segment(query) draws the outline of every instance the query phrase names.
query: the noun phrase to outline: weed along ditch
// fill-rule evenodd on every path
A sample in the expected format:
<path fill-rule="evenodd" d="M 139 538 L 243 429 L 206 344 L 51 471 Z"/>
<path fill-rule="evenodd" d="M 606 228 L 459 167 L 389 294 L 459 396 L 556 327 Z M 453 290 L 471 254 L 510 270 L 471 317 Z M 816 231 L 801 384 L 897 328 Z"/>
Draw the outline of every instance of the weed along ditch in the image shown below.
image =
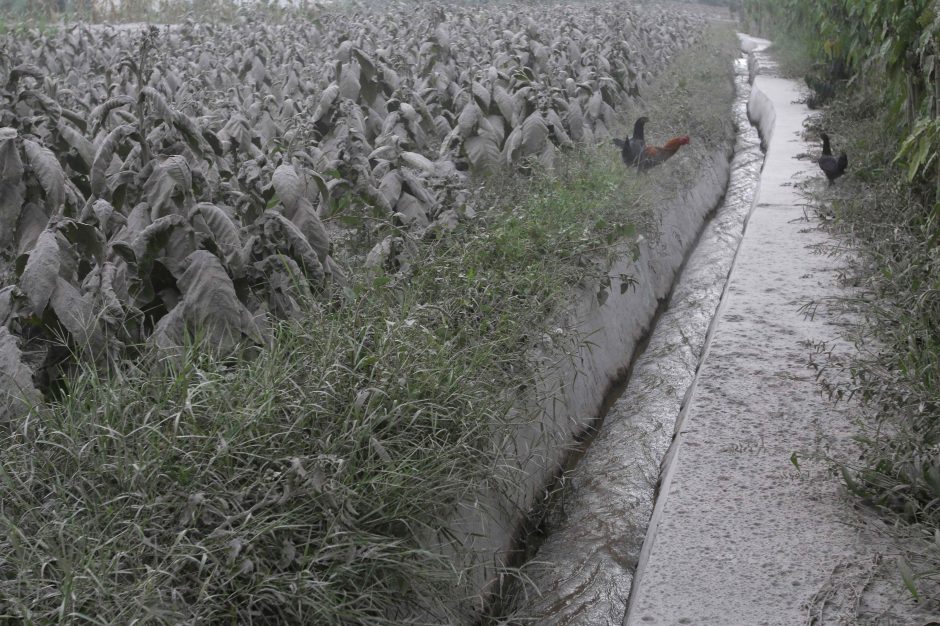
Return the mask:
<path fill-rule="evenodd" d="M 125 24 L 85 23 L 78 12 L 11 10 L 0 27 L 0 501 L 0 622 L 24 623 L 513 624 L 620 624 L 628 611 L 635 574 L 650 562 L 662 468 L 671 467 L 684 421 L 756 200 L 774 121 L 774 103 L 754 85 L 766 41 L 742 38 L 711 9 L 598 1 L 578 3 L 448 2 L 239 3 L 220 0 L 211 13 L 186 2 L 112 6 L 107 15 Z M 635 162 L 628 157 L 641 128 L 648 119 Z"/>

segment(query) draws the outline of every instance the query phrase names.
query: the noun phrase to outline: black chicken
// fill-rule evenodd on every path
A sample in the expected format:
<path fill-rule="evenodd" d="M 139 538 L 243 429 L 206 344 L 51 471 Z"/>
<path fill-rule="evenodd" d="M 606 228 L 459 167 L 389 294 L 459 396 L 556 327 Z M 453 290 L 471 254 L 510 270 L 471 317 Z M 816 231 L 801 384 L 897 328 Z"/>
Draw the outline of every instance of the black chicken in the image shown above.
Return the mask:
<path fill-rule="evenodd" d="M 637 166 L 646 144 L 644 137 L 644 125 L 649 119 L 645 117 L 641 117 L 636 120 L 633 131 L 633 137 L 628 137 L 623 140 L 617 139 L 613 139 L 614 145 L 621 149 L 621 153 L 622 159 L 627 166 Z"/>
<path fill-rule="evenodd" d="M 843 150 L 838 158 L 832 155 L 829 137 L 825 132 L 820 135 L 823 142 L 822 156 L 819 158 L 818 163 L 828 180 L 831 186 L 837 178 L 844 174 L 847 168 L 848 161 L 846 152 Z"/>

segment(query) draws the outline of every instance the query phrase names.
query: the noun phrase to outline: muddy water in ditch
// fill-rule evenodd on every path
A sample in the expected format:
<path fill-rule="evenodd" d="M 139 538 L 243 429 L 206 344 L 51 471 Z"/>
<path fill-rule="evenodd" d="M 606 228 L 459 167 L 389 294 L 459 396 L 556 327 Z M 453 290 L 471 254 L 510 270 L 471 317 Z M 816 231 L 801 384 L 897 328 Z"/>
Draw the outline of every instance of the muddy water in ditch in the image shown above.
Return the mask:
<path fill-rule="evenodd" d="M 609 409 L 599 430 L 566 478 L 547 521 L 544 542 L 524 570 L 529 580 L 509 621 L 515 623 L 605 625 L 622 623 L 629 592 L 653 506 L 660 465 L 671 443 L 677 417 L 700 360 L 702 350 L 755 198 L 763 160 L 760 137 L 747 118 L 747 102 L 750 92 L 747 57 L 741 57 L 735 65 L 737 95 L 732 115 L 738 130 L 730 182 L 725 199 L 703 231 L 649 337 L 649 343 L 634 364 L 631 375 Z"/>

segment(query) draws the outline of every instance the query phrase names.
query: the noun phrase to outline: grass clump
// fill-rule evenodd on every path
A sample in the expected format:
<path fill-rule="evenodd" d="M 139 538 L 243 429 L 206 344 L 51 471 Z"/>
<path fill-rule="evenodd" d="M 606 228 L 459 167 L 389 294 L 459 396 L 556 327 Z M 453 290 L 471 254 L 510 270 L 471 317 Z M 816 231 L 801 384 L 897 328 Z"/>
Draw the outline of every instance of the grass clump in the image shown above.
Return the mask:
<path fill-rule="evenodd" d="M 349 277 L 349 288 L 324 302 L 310 302 L 303 315 L 274 324 L 269 344 L 252 358 L 218 360 L 204 353 L 196 341 L 177 361 L 118 365 L 109 373 L 83 366 L 45 407 L 0 428 L 0 620 L 21 623 L 153 623 L 358 624 L 451 623 L 467 619 L 459 600 L 471 595 L 466 569 L 480 563 L 452 560 L 448 548 L 456 540 L 447 524 L 458 507 L 506 476 L 499 444 L 514 426 L 512 410 L 537 374 L 526 358 L 554 314 L 562 310 L 576 285 L 603 283 L 610 256 L 629 250 L 640 233 L 655 234 L 656 207 L 674 196 L 706 155 L 728 138 L 727 105 L 698 103 L 733 90 L 729 74 L 733 35 L 722 30 L 680 58 L 644 104 L 657 114 L 655 136 L 678 130 L 703 139 L 648 177 L 625 172 L 614 146 L 583 147 L 560 157 L 557 169 L 521 179 L 488 180 L 477 197 L 476 217 L 440 239 L 406 240 L 399 273 L 385 275 L 363 270 Z M 702 51 L 720 49 L 730 53 L 720 59 Z"/>
<path fill-rule="evenodd" d="M 460 573 L 441 556 L 424 549 L 421 538 L 434 535 L 470 485 L 485 483 L 492 474 L 492 436 L 508 409 L 499 385 L 505 356 L 491 340 L 450 342 L 426 326 L 427 313 L 404 301 L 399 305 L 366 290 L 355 300 L 333 310 L 315 308 L 303 319 L 279 324 L 270 346 L 255 359 L 233 363 L 214 361 L 194 345 L 179 364 L 142 369 L 129 366 L 105 378 L 89 367 L 71 381 L 64 395 L 41 413 L 5 430 L 2 470 L 0 616 L 36 624 L 52 622 L 126 623 L 145 617 L 160 623 L 389 623 L 398 621 L 390 607 L 405 611 L 419 602 L 429 611 L 442 614 L 443 589 L 455 588 Z"/>

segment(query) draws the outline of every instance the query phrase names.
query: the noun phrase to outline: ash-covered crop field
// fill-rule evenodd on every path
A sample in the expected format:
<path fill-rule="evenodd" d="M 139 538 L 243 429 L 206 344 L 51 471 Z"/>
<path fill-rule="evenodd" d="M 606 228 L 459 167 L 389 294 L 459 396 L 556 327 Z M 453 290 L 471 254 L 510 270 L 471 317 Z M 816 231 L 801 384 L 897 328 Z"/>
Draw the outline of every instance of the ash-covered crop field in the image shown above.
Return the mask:
<path fill-rule="evenodd" d="M 34 31 L 7 33 L 0 43 L 0 191 L 0 247 L 2 251 L 0 342 L 5 370 L 2 389 L 50 385 L 61 372 L 63 337 L 71 349 L 103 360 L 148 343 L 166 348 L 182 344 L 187 333 L 206 333 L 224 351 L 238 342 L 263 340 L 265 315 L 290 316 L 303 296 L 328 291 L 362 262 L 394 271 L 403 229 L 419 237 L 445 232 L 472 214 L 468 180 L 476 174 L 526 166 L 531 159 L 549 167 L 557 153 L 575 143 L 608 141 L 616 110 L 702 28 L 693 19 L 610 4 L 586 7 L 408 8 L 374 14 L 339 12 L 272 26 L 248 11 L 234 24 L 185 24 L 143 29 L 77 24 L 44 34 Z"/>

